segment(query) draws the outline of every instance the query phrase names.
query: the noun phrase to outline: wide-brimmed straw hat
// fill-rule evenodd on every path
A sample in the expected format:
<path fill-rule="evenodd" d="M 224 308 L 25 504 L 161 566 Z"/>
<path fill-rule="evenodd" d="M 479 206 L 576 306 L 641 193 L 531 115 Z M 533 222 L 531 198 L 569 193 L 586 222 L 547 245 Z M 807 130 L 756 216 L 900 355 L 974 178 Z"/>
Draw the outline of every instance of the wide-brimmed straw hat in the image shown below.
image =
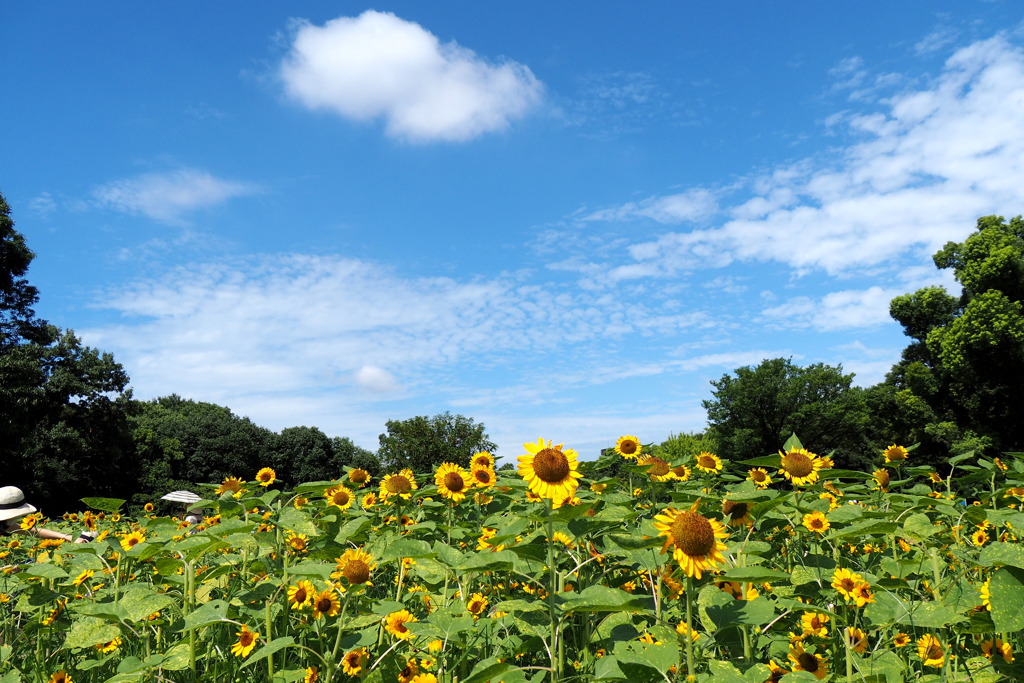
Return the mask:
<path fill-rule="evenodd" d="M 194 503 L 203 499 L 200 496 L 187 490 L 180 490 L 178 491 L 174 491 L 161 497 L 162 500 L 185 503 Z"/>
<path fill-rule="evenodd" d="M 37 509 L 33 506 L 26 503 L 24 499 L 24 494 L 19 488 L 12 486 L 0 487 L 0 521 L 4 521 L 36 512 Z"/>

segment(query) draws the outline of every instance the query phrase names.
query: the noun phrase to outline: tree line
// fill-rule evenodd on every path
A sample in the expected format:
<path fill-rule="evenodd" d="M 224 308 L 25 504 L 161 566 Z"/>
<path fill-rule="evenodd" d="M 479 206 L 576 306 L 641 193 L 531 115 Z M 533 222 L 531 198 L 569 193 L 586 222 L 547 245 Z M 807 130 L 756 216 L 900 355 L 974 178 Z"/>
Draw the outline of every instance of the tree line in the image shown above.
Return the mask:
<path fill-rule="evenodd" d="M 61 329 L 34 315 L 40 292 L 25 278 L 34 255 L 14 225 L 7 202 L 0 193 L 0 458 L 6 466 L 3 484 L 17 484 L 50 515 L 77 508 L 83 496 L 111 496 L 142 503 L 163 492 L 234 476 L 249 477 L 262 467 L 274 467 L 285 484 L 335 479 L 345 467 L 360 467 L 376 474 L 404 467 L 424 472 L 447 460 L 465 464 L 475 451 L 495 451 L 482 423 L 452 413 L 388 421 L 376 452 L 356 446 L 349 438 L 328 436 L 316 427 L 298 426 L 272 432 L 222 406 L 171 395 L 147 401 L 133 399 L 128 375 L 111 354 L 84 346 L 73 331 Z M 878 451 L 890 443 L 917 444 L 916 460 L 939 466 L 951 456 L 970 451 L 993 453 L 1024 449 L 1024 420 L 1020 420 L 1019 388 L 1024 375 L 1024 219 L 985 216 L 962 243 L 949 243 L 933 256 L 936 268 L 951 269 L 962 290 L 957 297 L 935 286 L 894 298 L 889 311 L 911 341 L 882 383 L 858 388 L 840 365 L 814 364 L 802 367 L 785 358 L 766 359 L 757 366 L 741 367 L 711 383 L 711 398 L 703 402 L 708 415 L 708 428 L 701 433 L 672 435 L 653 449 L 670 461 L 707 449 L 733 461 L 753 458 L 777 451 L 792 433 L 817 453 L 831 453 L 839 468 L 869 469 Z"/>

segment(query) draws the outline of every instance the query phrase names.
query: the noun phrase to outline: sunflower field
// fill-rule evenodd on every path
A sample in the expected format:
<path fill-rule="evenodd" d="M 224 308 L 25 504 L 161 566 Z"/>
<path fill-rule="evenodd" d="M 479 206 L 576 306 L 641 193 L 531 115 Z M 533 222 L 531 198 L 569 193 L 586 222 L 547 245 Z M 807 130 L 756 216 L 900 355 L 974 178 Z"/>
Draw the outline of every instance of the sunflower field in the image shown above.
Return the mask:
<path fill-rule="evenodd" d="M 431 472 L 393 472 L 376 481 L 359 468 L 287 491 L 275 487 L 277 473 L 265 468 L 248 480 L 232 477 L 203 489 L 203 522 L 193 525 L 155 509 L 122 510 L 124 500 L 85 499 L 88 509 L 51 522 L 30 514 L 0 550 L 0 683 L 96 681 L 330 681 L 334 682 L 703 681 L 745 683 L 825 681 L 1024 681 L 1024 668 L 1018 660 L 1024 626 L 1024 552 L 1017 535 L 1024 527 L 1024 461 L 1011 454 L 990 461 L 967 454 L 951 460 L 949 473 L 914 465 L 914 449 L 893 445 L 880 454 L 875 473 L 840 470 L 792 438 L 778 454 L 734 464 L 706 451 L 672 463 L 651 456 L 636 437 L 623 436 L 610 456 L 625 463 L 619 478 L 587 479 L 573 449 L 541 439 L 526 444 L 516 470 L 496 472 L 491 454 L 478 453 L 467 468 L 448 463 Z M 98 534 L 91 542 L 75 544 L 41 540 L 28 533 L 35 524 L 76 532 L 84 525 Z"/>

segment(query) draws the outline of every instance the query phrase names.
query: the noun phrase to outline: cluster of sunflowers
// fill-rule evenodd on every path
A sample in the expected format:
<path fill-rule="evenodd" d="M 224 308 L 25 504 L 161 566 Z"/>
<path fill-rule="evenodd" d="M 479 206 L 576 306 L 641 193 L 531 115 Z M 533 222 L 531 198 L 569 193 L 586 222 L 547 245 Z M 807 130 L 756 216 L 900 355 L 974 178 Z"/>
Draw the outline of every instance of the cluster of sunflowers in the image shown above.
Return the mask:
<path fill-rule="evenodd" d="M 120 512 L 123 501 L 91 500 L 94 510 L 66 518 L 68 526 L 88 518 L 98 533 L 94 542 L 71 545 L 14 536 L 0 552 L 6 565 L 0 575 L 0 681 L 134 681 L 138 680 L 467 682 L 504 681 L 773 681 L 1022 680 L 1024 673 L 1017 659 L 1024 622 L 1024 557 L 1015 535 L 1024 525 L 1024 463 L 1017 459 L 955 458 L 950 473 L 912 465 L 912 450 L 894 444 L 879 456 L 885 463 L 875 472 L 842 471 L 792 438 L 778 454 L 736 464 L 705 451 L 671 462 L 652 455 L 637 437 L 626 435 L 597 463 L 583 463 L 574 450 L 541 438 L 526 444 L 515 471 L 497 470 L 491 453 L 477 453 L 468 464 L 444 463 L 428 474 L 402 470 L 376 479 L 363 469 L 346 469 L 335 481 L 311 482 L 283 491 L 272 468 L 263 468 L 249 481 L 234 477 L 206 487 L 201 523 L 161 515 L 149 504 L 137 516 Z M 617 476 L 586 476 L 612 467 Z"/>

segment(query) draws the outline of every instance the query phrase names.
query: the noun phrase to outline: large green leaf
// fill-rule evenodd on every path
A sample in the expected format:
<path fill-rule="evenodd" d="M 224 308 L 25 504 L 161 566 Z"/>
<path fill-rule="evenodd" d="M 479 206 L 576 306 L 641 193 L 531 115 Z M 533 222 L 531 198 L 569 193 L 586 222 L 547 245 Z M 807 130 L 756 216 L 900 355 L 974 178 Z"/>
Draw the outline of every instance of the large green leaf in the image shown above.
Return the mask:
<path fill-rule="evenodd" d="M 719 577 L 723 580 L 757 583 L 764 582 L 771 582 L 783 580 L 790 580 L 791 576 L 790 572 L 762 567 L 735 567 L 728 570 Z"/>
<path fill-rule="evenodd" d="M 1018 543 L 995 542 L 988 545 L 983 548 L 978 559 L 978 564 L 984 566 L 1007 565 L 1019 568 L 1024 569 L 1024 548 Z"/>
<path fill-rule="evenodd" d="M 1004 632 L 1011 632 L 1024 629 L 1024 570 L 1014 566 L 1007 566 L 996 571 L 992 576 L 990 586 L 990 600 L 992 608 L 991 615 L 997 631 Z"/>
<path fill-rule="evenodd" d="M 82 498 L 81 500 L 84 504 L 89 507 L 96 510 L 105 512 L 116 513 L 127 500 L 122 499 L 97 497 Z"/>
<path fill-rule="evenodd" d="M 119 627 L 96 617 L 82 616 L 74 621 L 62 647 L 66 649 L 77 648 L 87 648 L 112 641 L 121 635 Z"/>
<path fill-rule="evenodd" d="M 129 620 L 134 621 L 141 621 L 146 619 L 151 615 L 166 608 L 172 604 L 176 604 L 177 600 L 173 597 L 163 593 L 159 593 L 141 584 L 132 584 L 125 592 L 120 601 L 120 605 L 125 611 Z"/>
<path fill-rule="evenodd" d="M 290 636 L 284 636 L 274 640 L 262 647 L 247 658 L 241 668 L 246 668 L 263 659 L 272 655 L 277 652 L 294 644 L 294 638 Z"/>
<path fill-rule="evenodd" d="M 599 584 L 590 586 L 567 600 L 562 605 L 562 611 L 567 613 L 578 612 L 647 612 L 649 605 L 649 599 L 633 595 L 622 590 Z"/>
<path fill-rule="evenodd" d="M 186 616 L 183 628 L 186 631 L 202 627 L 214 623 L 225 621 L 227 620 L 227 615 L 228 603 L 219 599 L 213 600 L 203 605 Z"/>

